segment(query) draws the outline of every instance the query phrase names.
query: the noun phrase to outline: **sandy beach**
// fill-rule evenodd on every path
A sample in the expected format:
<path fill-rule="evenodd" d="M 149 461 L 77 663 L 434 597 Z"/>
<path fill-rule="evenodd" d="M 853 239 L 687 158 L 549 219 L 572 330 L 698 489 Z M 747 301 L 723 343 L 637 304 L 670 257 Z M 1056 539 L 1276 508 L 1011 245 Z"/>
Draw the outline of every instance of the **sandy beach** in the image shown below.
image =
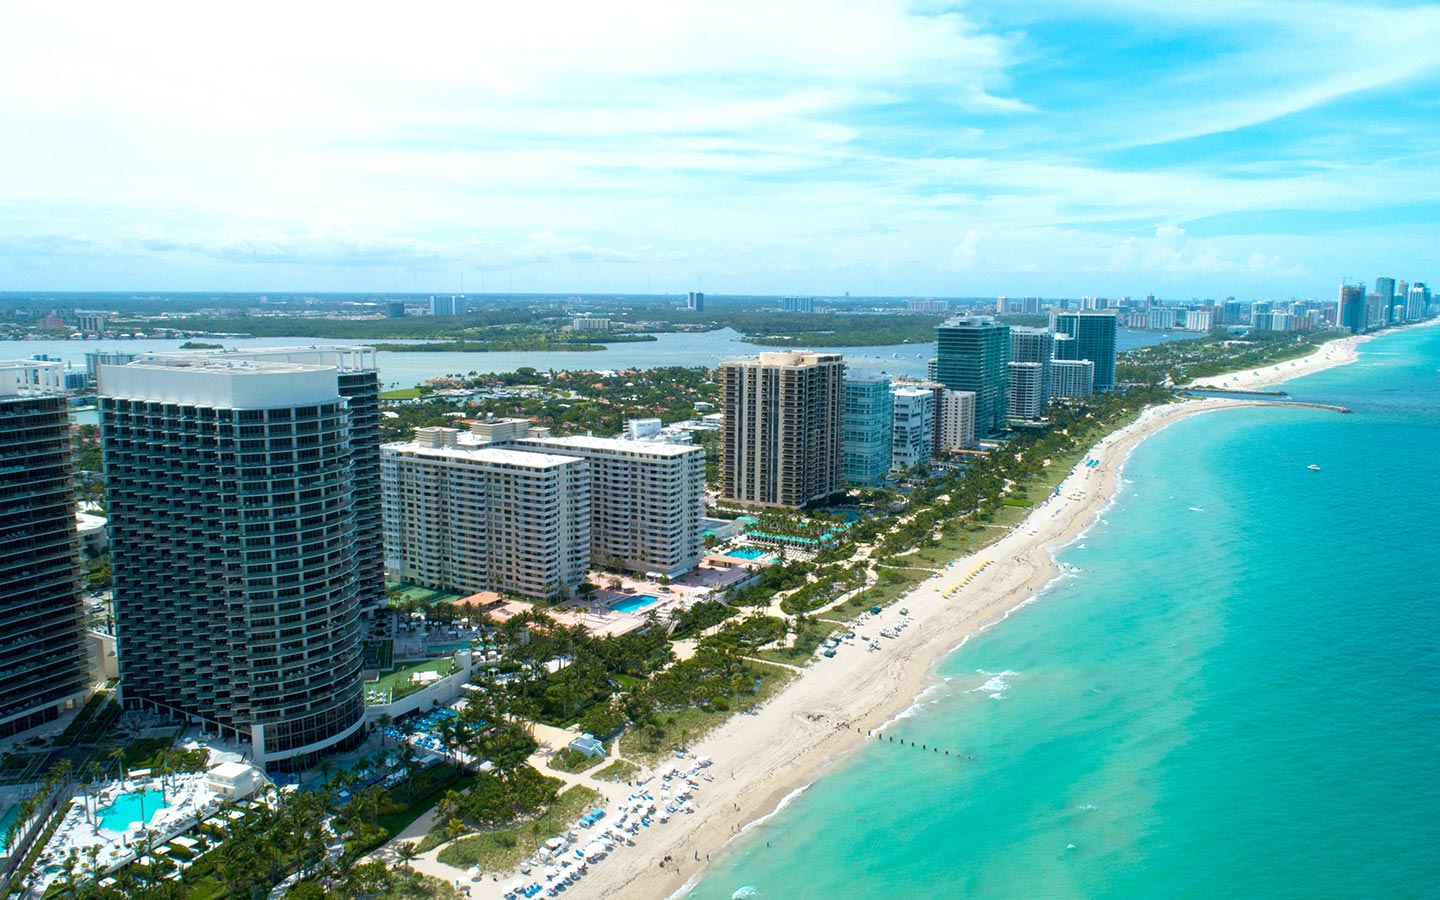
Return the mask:
<path fill-rule="evenodd" d="M 757 714 L 737 716 L 690 748 L 695 755 L 712 757 L 714 783 L 704 784 L 695 801 L 696 812 L 642 831 L 633 847 L 620 848 L 565 894 L 576 897 L 666 898 L 678 891 L 749 824 L 773 812 L 791 794 L 814 781 L 914 701 L 933 679 L 934 664 L 969 636 L 995 622 L 1042 590 L 1058 574 L 1051 552 L 1073 540 L 1098 519 L 1113 497 L 1125 458 L 1142 440 L 1179 419 L 1208 411 L 1254 404 L 1228 400 L 1198 400 L 1152 408 L 1130 425 L 1104 438 L 1090 451 L 1097 466 L 1078 465 L 1056 493 L 997 543 L 955 562 L 856 630 L 871 636 L 902 619 L 898 608 L 906 607 L 913 622 L 878 652 L 847 644 L 835 658 L 818 660 Z M 475 897 L 499 896 L 498 886 L 487 882 L 475 887 Z M 946 593 L 987 562 L 965 585 L 946 598 Z M 661 868 L 659 862 L 668 855 L 674 862 Z"/>
<path fill-rule="evenodd" d="M 1387 331 L 1342 338 L 1328 342 L 1307 356 L 1258 369 L 1246 370 L 1197 379 L 1189 383 L 1193 387 L 1223 388 L 1229 390 L 1259 390 L 1272 388 L 1285 381 L 1355 361 L 1358 346 Z M 1430 320 L 1401 326 L 1402 329 L 1433 326 L 1440 320 Z"/>
<path fill-rule="evenodd" d="M 565 893 L 570 897 L 660 900 L 681 893 L 732 840 L 830 770 L 913 702 L 934 680 L 934 665 L 970 636 L 999 621 L 1040 592 L 1059 573 L 1052 555 L 1095 523 L 1113 499 L 1126 458 L 1141 441 L 1180 419 L 1214 410 L 1261 404 L 1248 401 L 1208 399 L 1175 403 L 1146 410 L 1134 423 L 1105 437 L 1089 452 L 1096 465 L 1078 464 L 1052 496 L 995 544 L 957 560 L 856 630 L 874 638 L 881 627 L 897 625 L 904 606 L 913 622 L 895 639 L 885 639 L 879 652 L 868 652 L 862 644 L 844 645 L 836 658 L 815 660 L 790 686 L 756 713 L 737 716 L 689 748 L 693 755 L 713 758 L 713 782 L 704 784 L 695 799 L 695 812 L 640 831 L 634 847 L 620 847 Z M 1372 336 L 1358 336 L 1330 342 L 1307 357 L 1262 370 L 1241 372 L 1196 383 L 1254 390 L 1354 360 L 1358 344 Z M 498 899 L 510 879 L 502 875 L 498 883 L 488 879 L 473 884 L 472 897 Z M 465 873 L 433 862 L 433 851 L 418 867 L 439 877 L 463 878 Z M 605 792 L 618 799 L 630 790 L 621 784 Z"/>

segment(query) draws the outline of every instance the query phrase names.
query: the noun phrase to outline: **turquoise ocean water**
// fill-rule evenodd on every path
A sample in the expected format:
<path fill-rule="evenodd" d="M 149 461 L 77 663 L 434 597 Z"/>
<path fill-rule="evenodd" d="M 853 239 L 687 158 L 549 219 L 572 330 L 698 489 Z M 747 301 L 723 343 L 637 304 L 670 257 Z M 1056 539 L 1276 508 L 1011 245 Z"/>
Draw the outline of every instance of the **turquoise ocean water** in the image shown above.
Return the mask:
<path fill-rule="evenodd" d="M 1435 898 L 1440 891 L 1440 327 L 1384 336 L 1362 347 L 1361 361 L 1287 384 L 1295 397 L 1350 406 L 1355 415 L 1291 409 L 1223 411 L 1187 419 L 1140 445 L 1126 469 L 1123 491 L 1098 525 L 1058 557 L 1074 569 L 1037 600 L 951 655 L 939 668 L 946 680 L 887 733 L 953 751 L 951 755 L 873 742 L 731 847 L 690 895 L 698 900 L 725 898 L 1104 898 L 1126 900 L 1237 898 Z"/>

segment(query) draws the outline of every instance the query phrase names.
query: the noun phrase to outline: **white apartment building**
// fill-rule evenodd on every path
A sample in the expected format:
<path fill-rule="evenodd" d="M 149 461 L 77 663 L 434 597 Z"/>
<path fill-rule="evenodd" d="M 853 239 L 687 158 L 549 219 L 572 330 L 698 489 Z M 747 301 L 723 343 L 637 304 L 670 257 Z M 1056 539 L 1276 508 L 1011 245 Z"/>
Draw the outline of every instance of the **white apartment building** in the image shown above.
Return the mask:
<path fill-rule="evenodd" d="M 591 551 L 591 481 L 588 462 L 576 456 L 536 453 L 478 443 L 461 443 L 455 428 L 417 428 L 416 440 L 383 445 L 381 465 L 386 562 L 392 578 L 434 588 L 468 592 L 494 590 L 545 599 L 572 594 L 587 573 Z"/>
<path fill-rule="evenodd" d="M 1046 388 L 1044 380 L 1045 366 L 1036 362 L 1010 362 L 1009 367 L 1008 404 L 1008 416 L 1012 419 L 1018 419 L 1034 421 L 1040 419 L 1046 399 Z"/>
<path fill-rule="evenodd" d="M 698 566 L 703 547 L 701 519 L 704 513 L 705 451 L 700 447 L 662 442 L 583 436 L 521 439 L 513 444 L 514 449 L 586 459 L 591 477 L 591 558 L 596 565 L 675 576 Z"/>
<path fill-rule="evenodd" d="M 1051 393 L 1054 398 L 1070 398 L 1087 397 L 1093 395 L 1093 387 L 1095 366 L 1092 360 L 1056 360 L 1052 361 L 1052 378 Z"/>
<path fill-rule="evenodd" d="M 900 387 L 892 390 L 893 406 L 893 420 L 891 470 L 906 469 L 929 461 L 933 449 L 934 395 L 930 389 L 919 387 Z"/>
<path fill-rule="evenodd" d="M 939 447 L 943 452 L 973 447 L 976 443 L 976 412 L 977 396 L 973 391 L 945 390 L 940 396 L 937 420 L 939 429 Z"/>

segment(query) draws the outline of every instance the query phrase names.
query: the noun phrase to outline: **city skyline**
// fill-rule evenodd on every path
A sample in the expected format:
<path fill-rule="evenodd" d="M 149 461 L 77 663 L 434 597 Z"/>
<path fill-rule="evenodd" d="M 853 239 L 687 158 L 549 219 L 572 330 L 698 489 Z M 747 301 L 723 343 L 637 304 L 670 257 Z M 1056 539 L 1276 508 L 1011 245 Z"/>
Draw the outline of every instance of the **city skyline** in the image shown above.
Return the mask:
<path fill-rule="evenodd" d="M 0 287 L 13 290 L 456 291 L 603 292 L 996 295 L 1334 296 L 1338 282 L 1428 271 L 1439 195 L 1425 132 L 1440 63 L 1419 51 L 1440 35 L 1440 10 L 1338 3 L 1207 4 L 1202 10 L 1115 0 L 1074 11 L 1060 4 L 854 7 L 808 5 L 480 11 L 455 5 L 370 21 L 314 10 L 237 21 L 189 6 L 147 16 L 123 10 L 11 9 L 0 45 L 0 114 L 11 124 L 0 185 Z"/>

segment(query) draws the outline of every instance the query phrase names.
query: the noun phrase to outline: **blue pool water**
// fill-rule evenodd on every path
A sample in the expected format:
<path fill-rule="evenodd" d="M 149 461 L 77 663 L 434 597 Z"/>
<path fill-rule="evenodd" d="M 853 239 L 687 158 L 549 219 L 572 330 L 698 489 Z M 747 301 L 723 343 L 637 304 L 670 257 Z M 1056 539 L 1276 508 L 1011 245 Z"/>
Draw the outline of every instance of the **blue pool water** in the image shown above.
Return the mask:
<path fill-rule="evenodd" d="M 143 821 L 147 821 L 159 810 L 169 805 L 162 800 L 161 792 L 153 790 L 145 790 L 121 794 L 110 805 L 100 808 L 98 812 L 100 828 L 116 832 L 123 832 L 133 824 Z"/>
<path fill-rule="evenodd" d="M 637 595 L 613 604 L 610 608 L 615 611 L 628 613 L 637 611 L 650 606 L 658 602 L 658 598 L 650 595 Z"/>
<path fill-rule="evenodd" d="M 7 808 L 0 816 L 0 853 L 4 853 L 5 847 L 4 838 L 12 824 L 15 822 L 19 814 L 19 805 Z"/>
<path fill-rule="evenodd" d="M 735 550 L 727 551 L 725 555 L 750 560 L 754 560 L 763 558 L 767 556 L 766 551 L 753 547 L 744 547 Z"/>

